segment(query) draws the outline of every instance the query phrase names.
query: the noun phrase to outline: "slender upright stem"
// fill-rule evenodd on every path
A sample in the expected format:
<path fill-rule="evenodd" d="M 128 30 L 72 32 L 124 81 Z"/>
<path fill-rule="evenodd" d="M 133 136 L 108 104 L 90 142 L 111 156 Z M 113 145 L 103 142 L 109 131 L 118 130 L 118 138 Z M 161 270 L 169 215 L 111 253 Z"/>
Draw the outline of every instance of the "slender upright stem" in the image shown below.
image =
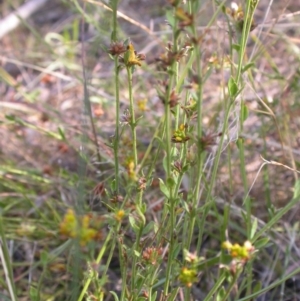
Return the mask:
<path fill-rule="evenodd" d="M 116 113 L 115 134 L 113 146 L 114 151 L 114 155 L 115 175 L 115 182 L 116 194 L 120 193 L 119 192 L 119 162 L 118 158 L 119 148 L 119 144 L 120 126 L 119 128 L 120 122 L 120 109 L 119 88 L 119 65 L 118 67 L 119 61 L 117 55 L 115 58 L 115 87 L 116 107 Z"/>
<path fill-rule="evenodd" d="M 137 153 L 137 145 L 136 126 L 136 121 L 135 116 L 133 99 L 132 82 L 132 68 L 134 67 L 127 67 L 128 82 L 129 98 L 129 102 L 130 102 L 129 106 L 130 116 L 131 116 L 130 125 L 132 133 L 132 145 L 134 164 L 135 168 L 136 168 L 138 164 Z"/>

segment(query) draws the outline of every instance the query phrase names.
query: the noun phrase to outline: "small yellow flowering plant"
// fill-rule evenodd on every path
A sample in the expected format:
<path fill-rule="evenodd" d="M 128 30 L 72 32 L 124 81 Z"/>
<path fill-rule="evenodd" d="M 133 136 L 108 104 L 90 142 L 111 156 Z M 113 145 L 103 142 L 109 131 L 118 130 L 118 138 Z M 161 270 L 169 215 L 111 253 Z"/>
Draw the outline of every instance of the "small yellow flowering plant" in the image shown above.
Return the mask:
<path fill-rule="evenodd" d="M 87 214 L 80 217 L 77 217 L 73 209 L 68 209 L 60 225 L 60 234 L 66 237 L 71 238 L 78 238 L 81 246 L 85 246 L 91 241 L 95 241 L 101 239 L 102 233 L 100 227 L 102 224 L 102 219 L 100 220 L 94 217 L 90 214 Z"/>
<path fill-rule="evenodd" d="M 232 258 L 244 263 L 251 259 L 252 256 L 255 250 L 255 248 L 251 243 L 250 241 L 245 241 L 243 245 L 236 244 L 238 243 L 233 244 L 228 241 L 224 241 L 222 245 L 222 248 L 227 250 Z"/>
<path fill-rule="evenodd" d="M 227 250 L 232 259 L 230 263 L 227 265 L 220 265 L 220 267 L 225 269 L 228 270 L 230 277 L 235 276 L 233 277 L 237 277 L 242 272 L 243 268 L 248 261 L 252 258 L 254 253 L 256 250 L 254 246 L 252 245 L 250 241 L 245 241 L 243 245 L 241 245 L 237 243 L 233 244 L 229 241 L 225 241 L 222 245 L 222 248 Z"/>
<path fill-rule="evenodd" d="M 190 288 L 193 284 L 199 281 L 198 263 L 205 259 L 202 257 L 198 257 L 195 253 L 191 253 L 187 250 L 184 250 L 184 254 L 185 264 L 181 269 L 178 278 L 181 283 L 186 287 Z"/>
<path fill-rule="evenodd" d="M 190 138 L 187 134 L 187 125 L 183 124 L 181 124 L 178 129 L 174 132 L 174 135 L 172 137 L 172 142 L 179 143 L 184 143 L 189 140 L 190 140 Z"/>
<path fill-rule="evenodd" d="M 137 53 L 134 48 L 133 44 L 130 42 L 127 47 L 127 50 L 124 55 L 124 63 L 126 67 L 131 67 L 136 65 L 141 66 L 141 61 L 145 59 L 146 58 L 142 55 Z"/>
<path fill-rule="evenodd" d="M 226 7 L 225 9 L 225 13 L 229 16 L 236 28 L 239 32 L 242 32 L 244 25 L 245 22 L 244 17 L 245 19 L 244 12 L 242 6 L 234 2 L 232 2 L 231 5 L 231 7 Z M 252 21 L 250 28 L 250 31 L 254 30 L 256 26 L 254 22 Z"/>
<path fill-rule="evenodd" d="M 120 57 L 120 62 L 124 63 L 125 67 L 129 68 L 138 65 L 136 66 L 141 66 L 141 61 L 145 60 L 146 57 L 145 54 L 139 53 L 136 52 L 134 47 L 132 43 L 129 41 L 128 45 L 126 41 L 124 43 L 122 42 L 112 42 L 109 49 L 108 48 L 108 53 L 113 56 L 117 56 Z"/>

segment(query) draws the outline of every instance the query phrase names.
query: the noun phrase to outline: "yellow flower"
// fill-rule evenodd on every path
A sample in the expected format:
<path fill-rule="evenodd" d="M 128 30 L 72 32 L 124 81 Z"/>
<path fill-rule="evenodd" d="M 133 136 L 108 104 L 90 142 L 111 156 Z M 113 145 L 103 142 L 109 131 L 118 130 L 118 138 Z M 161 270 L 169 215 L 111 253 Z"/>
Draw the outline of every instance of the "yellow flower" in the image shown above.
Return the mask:
<path fill-rule="evenodd" d="M 137 101 L 137 104 L 140 111 L 147 111 L 147 99 L 145 98 L 143 99 L 141 99 Z"/>
<path fill-rule="evenodd" d="M 125 211 L 124 210 L 120 210 L 116 212 L 115 215 L 115 219 L 119 222 L 121 222 L 125 215 Z"/>
<path fill-rule="evenodd" d="M 254 246 L 252 245 L 250 241 L 245 241 L 243 246 L 240 245 L 236 243 L 232 245 L 229 241 L 227 241 L 222 243 L 222 247 L 223 249 L 227 249 L 229 253 L 232 258 L 236 258 L 244 262 L 249 260 L 251 257 L 251 256 L 255 250 Z"/>
<path fill-rule="evenodd" d="M 179 277 L 180 282 L 181 282 L 187 287 L 191 287 L 193 283 L 197 281 L 197 273 L 195 269 L 191 269 L 184 267 L 181 270 Z"/>
<path fill-rule="evenodd" d="M 91 225 L 92 220 L 92 216 L 87 214 L 82 216 L 81 218 L 77 218 L 74 211 L 70 208 L 65 215 L 60 225 L 60 232 L 61 234 L 70 238 L 78 238 L 81 246 L 85 246 L 87 243 L 100 237 L 99 232 L 100 234 L 100 230 L 93 227 Z"/>
<path fill-rule="evenodd" d="M 124 62 L 127 67 L 130 67 L 136 65 L 141 66 L 141 58 L 140 56 L 136 54 L 134 47 L 132 43 L 129 43 L 128 47 L 127 45 L 127 50 L 124 55 Z"/>
<path fill-rule="evenodd" d="M 63 235 L 68 236 L 74 238 L 76 235 L 77 222 L 74 211 L 72 209 L 68 209 L 67 213 L 65 215 L 63 220 L 60 225 L 60 233 Z"/>

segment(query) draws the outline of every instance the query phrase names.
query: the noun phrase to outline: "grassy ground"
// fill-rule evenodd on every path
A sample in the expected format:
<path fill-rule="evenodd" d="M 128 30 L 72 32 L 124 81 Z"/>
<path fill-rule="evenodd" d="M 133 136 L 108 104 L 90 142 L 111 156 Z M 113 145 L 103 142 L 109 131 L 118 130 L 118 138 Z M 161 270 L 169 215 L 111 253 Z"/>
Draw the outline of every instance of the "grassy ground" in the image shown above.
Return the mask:
<path fill-rule="evenodd" d="M 244 1 L 242 6 L 224 1 L 115 1 L 56 1 L 51 2 L 1 41 L 0 94 L 0 209 L 1 264 L 0 300 L 225 300 L 299 300 L 299 237 L 300 103 L 299 1 Z M 2 17 L 21 5 L 21 1 L 1 2 Z"/>

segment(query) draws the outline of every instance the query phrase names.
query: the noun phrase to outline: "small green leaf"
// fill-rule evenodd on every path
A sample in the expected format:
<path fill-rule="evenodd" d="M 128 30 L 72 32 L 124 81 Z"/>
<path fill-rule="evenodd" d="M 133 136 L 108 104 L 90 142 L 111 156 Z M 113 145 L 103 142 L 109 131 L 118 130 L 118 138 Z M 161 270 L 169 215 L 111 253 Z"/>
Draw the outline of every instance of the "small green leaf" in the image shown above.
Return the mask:
<path fill-rule="evenodd" d="M 299 197 L 300 193 L 300 180 L 297 180 L 294 185 L 294 191 L 293 198 L 295 198 Z"/>
<path fill-rule="evenodd" d="M 244 142 L 244 139 L 242 138 L 238 138 L 236 142 L 237 147 L 240 149 L 240 148 Z"/>
<path fill-rule="evenodd" d="M 115 192 L 116 190 L 116 180 L 114 179 L 115 180 L 111 181 L 110 185 L 111 191 Z"/>
<path fill-rule="evenodd" d="M 173 258 L 177 258 L 177 257 L 181 251 L 181 245 L 183 244 L 179 243 L 177 244 L 179 245 L 175 246 L 175 249 L 173 251 L 173 255 L 172 253 Z"/>
<path fill-rule="evenodd" d="M 246 72 L 247 70 L 255 66 L 256 65 L 252 62 L 251 62 L 247 64 L 242 68 L 242 73 Z"/>
<path fill-rule="evenodd" d="M 238 52 L 240 51 L 240 45 L 238 44 L 232 44 L 232 48 Z"/>
<path fill-rule="evenodd" d="M 160 226 L 156 223 L 154 223 L 154 227 L 153 227 L 155 235 L 157 233 L 160 228 Z"/>
<path fill-rule="evenodd" d="M 66 140 L 65 134 L 63 128 L 59 126 L 58 129 L 58 131 L 61 137 L 61 140 L 67 141 Z"/>
<path fill-rule="evenodd" d="M 39 299 L 38 291 L 35 287 L 31 286 L 30 289 L 29 293 L 30 297 L 30 300 L 34 301 L 38 301 Z"/>
<path fill-rule="evenodd" d="M 118 295 L 114 292 L 112 291 L 109 292 L 113 295 L 115 301 L 119 301 Z"/>
<path fill-rule="evenodd" d="M 234 79 L 231 77 L 229 80 L 228 84 L 228 88 L 229 94 L 231 97 L 235 97 L 237 95 L 238 91 L 238 87 Z"/>
<path fill-rule="evenodd" d="M 170 197 L 170 193 L 168 188 L 165 184 L 162 179 L 159 178 L 159 184 L 161 192 L 165 195 L 165 197 L 169 199 Z"/>
<path fill-rule="evenodd" d="M 176 26 L 175 25 L 175 19 L 174 14 L 172 10 L 168 10 L 166 13 L 166 17 L 168 22 L 171 26 L 172 27 Z"/>
<path fill-rule="evenodd" d="M 173 178 L 168 178 L 167 181 L 168 188 L 169 187 L 173 188 L 176 184 L 175 180 Z"/>
<path fill-rule="evenodd" d="M 152 221 L 150 221 L 143 229 L 142 235 L 146 235 L 152 231 L 154 227 L 154 222 Z"/>
<path fill-rule="evenodd" d="M 210 76 L 212 73 L 214 69 L 211 65 L 207 70 L 207 71 L 204 75 L 203 79 L 202 80 L 202 84 L 204 84 Z"/>
<path fill-rule="evenodd" d="M 42 250 L 41 253 L 41 258 L 40 256 L 42 264 L 45 265 L 48 263 L 48 253 L 46 251 Z"/>
<path fill-rule="evenodd" d="M 262 286 L 262 284 L 259 280 L 254 286 L 253 289 L 253 293 L 257 293 L 261 290 Z"/>
<path fill-rule="evenodd" d="M 179 291 L 179 287 L 175 288 L 174 288 L 169 295 L 167 300 L 170 301 L 175 301 L 176 299 L 176 297 Z"/>
<path fill-rule="evenodd" d="M 255 244 L 254 244 L 256 249 L 260 249 L 264 247 L 269 241 L 269 238 L 268 237 L 264 237 L 260 239 L 255 242 Z"/>
<path fill-rule="evenodd" d="M 145 206 L 141 205 L 143 206 L 136 205 L 136 211 L 138 214 L 138 215 L 140 218 L 143 224 L 143 226 L 145 225 L 146 221 L 146 219 L 143 212 L 143 207 Z"/>
<path fill-rule="evenodd" d="M 5 115 L 5 118 L 10 121 L 15 121 L 16 119 L 14 115 Z"/>
<path fill-rule="evenodd" d="M 187 164 L 183 166 L 181 173 L 183 174 L 187 172 L 190 167 L 190 166 L 191 165 Z"/>
<path fill-rule="evenodd" d="M 244 104 L 242 104 L 241 109 L 241 121 L 243 122 L 248 118 L 249 114 L 248 107 Z"/>
<path fill-rule="evenodd" d="M 149 298 L 149 301 L 156 301 L 157 295 L 157 291 L 156 291 L 154 292 L 153 293 Z"/>
<path fill-rule="evenodd" d="M 182 202 L 185 211 L 188 213 L 190 213 L 190 209 L 187 203 L 188 202 L 183 201 L 183 204 Z"/>
<path fill-rule="evenodd" d="M 139 227 L 138 227 L 134 218 L 132 215 L 129 215 L 129 222 L 132 228 L 135 232 L 139 231 Z"/>
<path fill-rule="evenodd" d="M 255 218 L 252 224 L 250 235 L 250 240 L 253 238 L 256 232 L 258 223 L 257 220 L 257 218 Z"/>
<path fill-rule="evenodd" d="M 222 286 L 218 292 L 217 295 L 216 300 L 219 301 L 224 300 L 224 298 L 226 294 L 225 288 Z"/>

